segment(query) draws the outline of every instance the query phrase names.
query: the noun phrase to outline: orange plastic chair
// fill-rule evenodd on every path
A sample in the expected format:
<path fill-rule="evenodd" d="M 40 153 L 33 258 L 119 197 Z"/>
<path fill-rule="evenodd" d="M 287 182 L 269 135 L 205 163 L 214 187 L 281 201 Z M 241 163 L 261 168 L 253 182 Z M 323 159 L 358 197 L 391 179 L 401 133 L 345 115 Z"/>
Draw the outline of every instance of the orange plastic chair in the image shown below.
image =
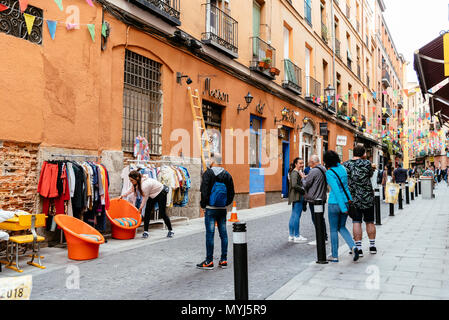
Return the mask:
<path fill-rule="evenodd" d="M 131 204 L 127 200 L 113 199 L 110 202 L 110 208 L 106 212 L 106 214 L 111 223 L 112 229 L 112 237 L 115 239 L 126 240 L 135 238 L 137 228 L 141 225 L 142 219 L 141 215 L 137 209 Z"/>
<path fill-rule="evenodd" d="M 105 242 L 104 237 L 97 230 L 86 223 L 76 218 L 65 215 L 56 215 L 54 218 L 57 225 L 63 229 L 67 241 L 68 253 L 68 258 L 74 260 L 86 260 L 97 259 L 99 252 L 99 246 Z"/>

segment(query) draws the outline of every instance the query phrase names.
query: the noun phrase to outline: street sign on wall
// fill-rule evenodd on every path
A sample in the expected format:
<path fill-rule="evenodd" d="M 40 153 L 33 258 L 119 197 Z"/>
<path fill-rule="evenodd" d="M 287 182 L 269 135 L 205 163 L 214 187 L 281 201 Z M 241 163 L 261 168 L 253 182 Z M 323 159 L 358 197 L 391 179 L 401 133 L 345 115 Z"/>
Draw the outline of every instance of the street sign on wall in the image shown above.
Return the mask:
<path fill-rule="evenodd" d="M 347 136 L 337 136 L 336 145 L 339 146 L 346 146 L 347 144 Z"/>
<path fill-rule="evenodd" d="M 325 123 L 320 123 L 320 136 L 328 136 L 328 129 L 327 122 Z"/>

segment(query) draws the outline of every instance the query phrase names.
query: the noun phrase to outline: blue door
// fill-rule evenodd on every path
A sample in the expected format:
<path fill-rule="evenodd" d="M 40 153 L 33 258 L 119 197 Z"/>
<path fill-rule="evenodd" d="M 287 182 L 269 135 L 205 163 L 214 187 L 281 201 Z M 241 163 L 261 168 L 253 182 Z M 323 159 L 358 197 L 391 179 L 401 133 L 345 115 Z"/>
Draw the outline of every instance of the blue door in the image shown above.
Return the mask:
<path fill-rule="evenodd" d="M 283 141 L 283 152 L 282 173 L 282 194 L 284 198 L 288 198 L 288 174 L 290 162 L 290 143 L 286 141 Z"/>

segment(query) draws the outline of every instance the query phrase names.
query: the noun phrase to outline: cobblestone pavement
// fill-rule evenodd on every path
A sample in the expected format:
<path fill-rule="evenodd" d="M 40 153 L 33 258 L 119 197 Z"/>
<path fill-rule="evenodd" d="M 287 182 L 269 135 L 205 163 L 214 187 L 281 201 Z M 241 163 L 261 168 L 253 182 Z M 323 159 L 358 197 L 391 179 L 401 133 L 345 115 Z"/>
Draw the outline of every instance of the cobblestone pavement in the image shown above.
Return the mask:
<path fill-rule="evenodd" d="M 79 262 L 67 260 L 66 249 L 45 248 L 47 270 L 25 267 L 25 273 L 33 274 L 33 289 L 31 298 L 55 300 L 66 299 L 130 299 L 171 300 L 234 300 L 234 284 L 232 226 L 228 223 L 229 249 L 228 256 L 229 268 L 224 270 L 217 268 L 212 271 L 197 270 L 194 266 L 205 258 L 205 237 L 203 219 L 194 219 L 189 226 L 185 226 L 185 222 L 174 223 L 175 239 L 165 239 L 166 232 L 160 228 L 150 228 L 150 240 L 140 240 L 141 231 L 135 240 L 127 241 L 111 240 L 100 248 L 100 258 L 91 261 Z M 291 209 L 286 203 L 243 211 L 239 218 L 247 221 L 248 243 L 249 291 L 251 300 L 266 299 L 309 266 L 316 258 L 316 247 L 305 244 L 296 244 L 288 243 L 288 225 Z M 302 214 L 301 223 L 301 235 L 313 241 L 315 232 L 311 221 L 310 210 Z M 215 262 L 217 265 L 220 252 L 220 240 L 216 231 L 215 240 Z M 72 279 L 79 273 L 79 289 L 67 289 L 67 284 L 73 287 Z M 18 276 L 12 270 L 6 270 L 2 276 Z M 388 208 L 384 203 L 382 211 L 384 218 L 388 213 Z M 50 260 L 59 255 L 57 261 Z M 121 247 L 113 246 L 118 243 Z M 330 252 L 329 245 L 326 252 Z"/>

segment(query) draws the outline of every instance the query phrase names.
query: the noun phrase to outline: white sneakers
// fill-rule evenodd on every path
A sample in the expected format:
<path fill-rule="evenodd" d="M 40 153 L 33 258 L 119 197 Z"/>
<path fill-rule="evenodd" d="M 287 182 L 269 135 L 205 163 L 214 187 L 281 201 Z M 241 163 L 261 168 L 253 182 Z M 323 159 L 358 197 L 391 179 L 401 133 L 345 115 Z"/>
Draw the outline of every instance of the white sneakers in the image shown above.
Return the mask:
<path fill-rule="evenodd" d="M 294 241 L 294 237 L 290 236 L 289 235 L 288 242 L 293 242 Z"/>
<path fill-rule="evenodd" d="M 307 238 L 301 236 L 297 238 L 295 236 L 294 240 L 294 243 L 303 243 L 307 241 Z"/>

